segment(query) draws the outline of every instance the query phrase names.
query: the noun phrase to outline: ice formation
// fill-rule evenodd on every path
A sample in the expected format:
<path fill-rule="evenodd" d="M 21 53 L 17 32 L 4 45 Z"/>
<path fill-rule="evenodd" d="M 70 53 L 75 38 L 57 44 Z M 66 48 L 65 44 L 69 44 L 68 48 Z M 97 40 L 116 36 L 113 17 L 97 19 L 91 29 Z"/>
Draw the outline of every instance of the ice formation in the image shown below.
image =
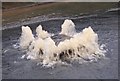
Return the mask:
<path fill-rule="evenodd" d="M 100 45 L 98 43 L 98 35 L 93 31 L 91 27 L 86 28 L 81 31 L 83 32 L 77 33 L 76 34 L 75 28 L 75 24 L 70 20 L 66 19 L 62 25 L 61 28 L 62 28 L 61 31 L 58 36 L 61 35 L 66 36 L 64 37 L 69 37 L 69 39 L 65 39 L 65 40 L 59 42 L 57 46 L 56 43 L 53 39 L 52 40 L 51 34 L 44 30 L 42 30 L 42 26 L 40 24 L 36 29 L 36 37 L 33 36 L 31 29 L 27 26 L 22 26 L 22 34 L 20 38 L 20 47 L 27 50 L 26 58 L 29 59 L 39 59 L 43 65 L 47 66 L 51 66 L 61 61 L 62 62 L 70 62 L 76 60 L 82 60 L 80 59 L 87 61 L 91 61 L 96 60 L 101 57 L 99 56 L 104 56 L 104 54 L 103 50 L 100 49 Z M 57 41 L 57 38 L 56 39 Z"/>

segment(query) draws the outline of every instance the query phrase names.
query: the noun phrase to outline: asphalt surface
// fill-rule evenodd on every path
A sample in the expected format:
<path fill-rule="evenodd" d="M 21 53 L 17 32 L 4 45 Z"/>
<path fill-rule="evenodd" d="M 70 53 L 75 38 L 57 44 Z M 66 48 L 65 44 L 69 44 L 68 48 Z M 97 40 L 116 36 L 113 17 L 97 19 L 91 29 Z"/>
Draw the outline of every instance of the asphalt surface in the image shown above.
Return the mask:
<path fill-rule="evenodd" d="M 101 13 L 96 13 L 95 15 L 81 18 L 72 19 L 76 26 L 77 33 L 78 32 L 79 32 L 86 27 L 91 26 L 96 33 L 98 34 L 99 38 L 99 45 L 104 44 L 106 45 L 105 49 L 108 50 L 105 58 L 102 58 L 96 62 L 79 64 L 80 63 L 75 62 L 70 65 L 58 65 L 54 67 L 56 68 L 47 68 L 41 66 L 43 65 L 37 65 L 38 61 L 34 60 L 31 60 L 21 59 L 21 57 L 24 53 L 24 52 L 14 46 L 17 43 L 21 33 L 21 29 L 20 27 L 8 29 L 3 30 L 2 37 L 3 38 L 2 41 L 3 48 L 2 55 L 2 67 L 3 65 L 2 72 L 3 70 L 2 77 L 4 79 L 117 79 L 118 77 L 118 16 L 117 11 L 113 11 L 107 12 L 106 11 Z M 47 31 L 52 33 L 56 33 L 60 32 L 60 27 L 64 20 L 65 19 L 58 19 L 60 18 L 56 19 L 40 22 L 28 24 L 30 25 L 34 33 L 35 32 L 35 28 L 40 24 L 42 24 L 44 28 L 43 29 L 47 30 Z"/>

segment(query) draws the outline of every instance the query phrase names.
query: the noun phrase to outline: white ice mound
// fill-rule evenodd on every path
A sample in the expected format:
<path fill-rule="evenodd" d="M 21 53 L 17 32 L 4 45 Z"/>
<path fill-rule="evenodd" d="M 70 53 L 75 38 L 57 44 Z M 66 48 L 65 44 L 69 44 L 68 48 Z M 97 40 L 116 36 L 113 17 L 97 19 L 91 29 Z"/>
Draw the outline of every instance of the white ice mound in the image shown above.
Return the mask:
<path fill-rule="evenodd" d="M 73 20 L 70 20 L 66 19 L 62 25 L 61 28 L 61 33 L 59 34 L 63 34 L 71 36 L 75 34 L 76 33 L 75 26 L 75 24 L 71 21 Z"/>
<path fill-rule="evenodd" d="M 76 33 L 75 28 L 75 27 L 74 23 L 70 20 L 65 20 L 62 26 L 62 30 L 60 34 L 56 36 L 58 36 L 59 39 L 59 36 L 64 36 L 63 38 L 67 37 L 65 40 L 59 42 L 57 46 L 56 43 L 54 40 L 58 40 L 57 38 L 53 40 L 52 38 L 57 35 L 52 36 L 46 31 L 42 30 L 42 26 L 40 25 L 37 27 L 36 31 L 37 37 L 34 38 L 32 32 L 28 26 L 26 27 L 23 26 L 22 29 L 22 34 L 20 40 L 20 44 L 21 48 L 25 48 L 26 46 L 26 50 L 28 50 L 26 55 L 27 59 L 39 59 L 43 65 L 50 66 L 51 66 L 61 61 L 62 62 L 70 62 L 75 60 L 79 60 L 92 61 L 96 60 L 102 56 L 104 56 L 104 52 L 105 53 L 100 47 L 98 43 L 98 35 L 94 32 L 92 28 L 90 27 L 83 29 L 83 31 L 79 33 Z M 69 39 L 67 39 L 68 38 L 69 36 Z"/>

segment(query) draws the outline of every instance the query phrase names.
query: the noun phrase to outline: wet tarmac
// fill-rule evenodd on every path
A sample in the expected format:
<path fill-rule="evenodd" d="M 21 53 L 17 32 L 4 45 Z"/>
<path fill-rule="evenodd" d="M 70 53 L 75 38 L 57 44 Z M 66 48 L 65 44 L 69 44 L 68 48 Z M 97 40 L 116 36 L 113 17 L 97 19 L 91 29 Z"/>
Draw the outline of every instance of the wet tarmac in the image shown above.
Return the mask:
<path fill-rule="evenodd" d="M 99 38 L 99 44 L 105 44 L 106 46 L 104 49 L 108 50 L 106 54 L 105 53 L 106 57 L 101 59 L 96 62 L 86 63 L 80 64 L 76 62 L 71 63 L 73 64 L 67 65 L 58 65 L 53 68 L 47 68 L 41 66 L 43 65 L 38 64 L 38 61 L 34 60 L 21 59 L 21 56 L 25 53 L 21 50 L 17 48 L 19 47 L 15 46 L 19 41 L 18 41 L 21 34 L 21 27 L 12 28 L 10 29 L 6 29 L 2 31 L 2 43 L 3 47 L 2 56 L 2 67 L 3 65 L 2 72 L 3 70 L 2 77 L 4 79 L 117 79 L 118 77 L 118 16 L 117 11 L 103 11 L 105 12 L 97 13 L 92 16 L 88 15 L 88 17 L 85 17 L 72 19 L 76 26 L 77 33 L 78 32 L 79 32 L 86 27 L 91 26 L 96 33 L 98 34 Z M 28 24 L 32 29 L 34 33 L 36 28 L 39 24 L 43 25 L 43 29 L 44 29 L 51 33 L 59 33 L 60 31 L 60 27 L 64 20 L 65 19 L 58 19 L 49 20 L 32 24 Z"/>

